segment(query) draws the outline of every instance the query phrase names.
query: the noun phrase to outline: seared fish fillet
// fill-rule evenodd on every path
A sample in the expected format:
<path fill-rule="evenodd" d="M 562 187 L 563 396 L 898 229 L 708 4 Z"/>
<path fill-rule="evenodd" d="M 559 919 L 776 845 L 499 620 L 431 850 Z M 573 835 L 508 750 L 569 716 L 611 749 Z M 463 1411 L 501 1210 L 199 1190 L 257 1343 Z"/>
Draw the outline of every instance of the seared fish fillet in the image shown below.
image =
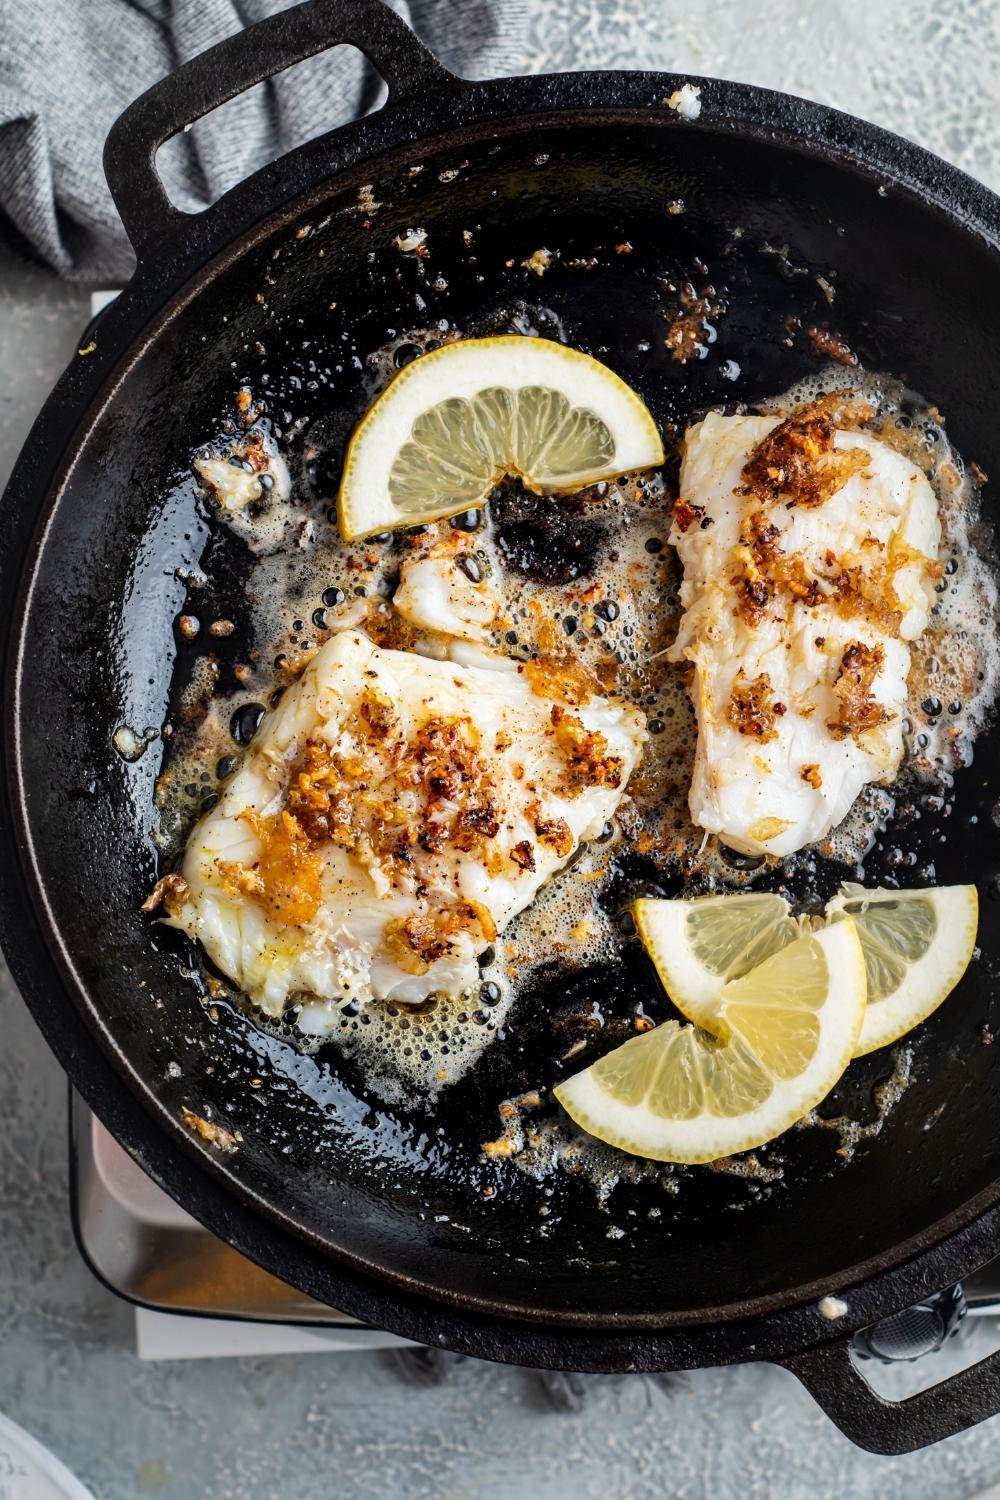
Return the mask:
<path fill-rule="evenodd" d="M 926 477 L 899 453 L 863 430 L 848 430 L 850 394 L 824 398 L 782 424 L 775 417 L 709 415 L 687 432 L 671 538 L 683 564 L 682 619 L 670 658 L 694 664 L 692 690 L 699 736 L 689 802 L 694 822 L 741 852 L 782 856 L 824 837 L 843 819 L 866 782 L 890 782 L 900 766 L 910 653 L 907 645 L 927 626 L 933 599 L 940 531 L 936 499 Z"/>
<path fill-rule="evenodd" d="M 404 560 L 400 572 L 400 581 L 393 598 L 394 609 L 415 628 L 470 641 L 483 641 L 500 611 L 499 599 L 483 576 L 482 566 L 475 553 L 460 533 L 447 534 L 430 548 Z"/>
<path fill-rule="evenodd" d="M 547 659 L 490 670 L 377 647 L 353 629 L 330 638 L 266 719 L 217 805 L 201 819 L 190 836 L 180 879 L 166 877 L 169 919 L 201 943 L 213 962 L 269 1014 L 279 1015 L 290 1002 L 303 1002 L 301 1028 L 318 1033 L 337 1024 L 342 1004 L 380 998 L 417 1003 L 434 992 L 460 993 L 478 982 L 478 956 L 585 840 L 598 834 L 616 807 L 641 753 L 645 730 L 641 713 L 601 696 L 595 680 L 571 661 Z"/>

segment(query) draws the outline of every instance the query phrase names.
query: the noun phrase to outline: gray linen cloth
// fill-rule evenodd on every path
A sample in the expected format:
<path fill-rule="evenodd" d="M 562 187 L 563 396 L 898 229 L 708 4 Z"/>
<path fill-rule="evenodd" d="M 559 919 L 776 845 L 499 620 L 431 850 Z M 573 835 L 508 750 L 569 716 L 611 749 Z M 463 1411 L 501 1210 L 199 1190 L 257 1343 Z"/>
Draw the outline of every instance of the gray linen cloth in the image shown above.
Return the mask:
<path fill-rule="evenodd" d="M 131 100 L 183 62 L 247 25 L 287 7 L 289 0 L 0 0 L 0 235 L 6 221 L 41 259 L 68 280 L 118 283 L 130 276 L 134 260 L 106 185 L 101 163 L 104 140 L 112 123 Z M 157 163 L 172 201 L 190 212 L 209 205 L 226 189 L 268 161 L 378 105 L 384 89 L 356 50 L 336 47 L 255 88 L 203 120 L 162 150 Z M 447 66 L 466 77 L 487 77 L 517 69 L 523 62 L 528 0 L 392 0 L 395 6 Z"/>

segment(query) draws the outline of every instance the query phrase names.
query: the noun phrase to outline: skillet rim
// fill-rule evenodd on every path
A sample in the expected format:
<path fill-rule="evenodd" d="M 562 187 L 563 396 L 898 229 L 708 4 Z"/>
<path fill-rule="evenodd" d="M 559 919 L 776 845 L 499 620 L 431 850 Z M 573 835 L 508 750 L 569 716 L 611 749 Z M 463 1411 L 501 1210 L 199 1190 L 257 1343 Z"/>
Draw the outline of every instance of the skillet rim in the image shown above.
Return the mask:
<path fill-rule="evenodd" d="M 155 1100 L 103 1026 L 70 970 L 59 976 L 43 928 L 44 889 L 32 858 L 30 823 L 18 792 L 16 648 L 52 503 L 108 400 L 146 349 L 225 264 L 320 200 L 390 165 L 389 156 L 427 154 L 489 135 L 499 139 L 545 125 L 653 123 L 663 128 L 741 134 L 855 172 L 909 195 L 996 254 L 1000 248 L 1000 199 L 963 172 L 899 136 L 825 106 L 743 84 L 661 72 L 561 74 L 457 85 L 443 97 L 396 105 L 290 153 L 235 188 L 141 262 L 130 285 L 100 321 L 95 354 L 74 359 L 37 418 L 6 490 L 8 526 L 0 544 L 0 625 L 3 629 L 6 773 L 0 818 L 0 939 L 17 984 L 54 1052 L 91 1107 L 165 1189 L 217 1234 L 313 1296 L 406 1335 L 499 1359 L 580 1369 L 670 1368 L 784 1354 L 825 1341 L 831 1334 L 811 1305 L 825 1292 L 851 1290 L 850 1313 L 836 1325 L 840 1335 L 912 1302 L 928 1285 L 956 1279 L 991 1258 L 1000 1226 L 1000 1180 L 912 1238 L 832 1278 L 760 1299 L 647 1320 L 547 1314 L 541 1323 L 532 1309 L 474 1302 L 338 1253 L 248 1189 Z M 661 100 L 685 81 L 701 86 L 703 108 L 699 121 L 681 121 Z M 61 990 L 75 990 L 69 1029 Z"/>

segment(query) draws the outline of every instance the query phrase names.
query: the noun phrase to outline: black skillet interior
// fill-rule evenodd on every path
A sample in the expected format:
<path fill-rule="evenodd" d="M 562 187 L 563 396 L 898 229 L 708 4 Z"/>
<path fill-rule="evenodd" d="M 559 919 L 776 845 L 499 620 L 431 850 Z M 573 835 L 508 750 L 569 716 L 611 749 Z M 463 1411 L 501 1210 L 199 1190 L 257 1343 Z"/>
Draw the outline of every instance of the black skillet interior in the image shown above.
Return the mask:
<path fill-rule="evenodd" d="M 41 554 L 25 632 L 21 754 L 35 853 L 50 912 L 105 1037 L 167 1118 L 188 1106 L 242 1133 L 241 1148 L 221 1164 L 235 1187 L 332 1252 L 428 1290 L 537 1319 L 648 1324 L 794 1297 L 815 1282 L 831 1286 L 947 1217 L 999 1176 L 998 1048 L 982 1044 L 993 1013 L 993 969 L 1000 958 L 990 904 L 984 904 L 980 955 L 951 1001 L 921 1031 L 911 1084 L 879 1132 L 843 1161 L 835 1133 L 809 1128 L 790 1133 L 769 1153 L 784 1175 L 770 1186 L 701 1168 L 678 1173 L 671 1193 L 658 1181 L 619 1184 L 602 1205 L 588 1183 L 565 1173 L 538 1183 L 506 1161 L 483 1162 L 478 1143 L 497 1134 L 499 1099 L 554 1078 L 564 1015 L 596 1000 L 608 1016 L 665 1012 L 656 983 L 638 951 L 618 972 L 559 972 L 521 1005 L 481 1066 L 430 1110 L 394 1114 L 328 1048 L 310 1057 L 223 1005 L 211 1023 L 177 946 L 137 912 L 155 876 L 153 787 L 161 746 L 128 765 L 111 748 L 117 725 L 159 726 L 169 709 L 177 649 L 173 623 L 185 597 L 174 567 L 202 553 L 218 596 L 239 624 L 230 659 L 251 646 L 239 543 L 212 541 L 185 477 L 191 452 L 210 433 L 241 383 L 267 390 L 271 411 L 300 447 L 322 418 L 327 469 L 366 401 L 359 364 L 395 330 L 443 318 L 464 333 L 505 328 L 519 303 L 550 310 L 574 344 L 603 358 L 643 395 L 658 420 L 680 426 L 707 405 L 766 397 L 816 367 L 808 340 L 786 321 L 835 328 L 869 369 L 896 372 L 943 410 L 958 450 L 990 471 L 1000 468 L 995 412 L 1000 293 L 994 255 L 941 214 L 860 174 L 772 144 L 638 123 L 560 125 L 550 120 L 497 144 L 487 138 L 412 164 L 403 152 L 371 184 L 376 209 L 359 208 L 356 188 L 308 213 L 309 235 L 287 226 L 231 264 L 166 323 L 102 413 L 62 491 Z M 915 854 L 901 881 L 977 879 L 984 897 L 995 875 L 996 732 L 987 734 L 939 812 L 915 799 L 914 816 L 889 829 L 865 866 L 869 881 L 901 872 L 892 848 Z M 728 308 L 705 360 L 677 363 L 662 342 L 676 302 L 656 278 L 725 287 Z M 889 1052 L 854 1063 L 830 1108 L 873 1119 L 872 1089 L 893 1070 Z M 433 256 L 427 264 L 397 254 L 392 237 L 411 225 L 429 229 Z M 562 254 L 541 282 L 519 263 L 541 244 Z M 646 888 L 678 893 L 679 877 L 647 868 L 632 873 Z M 837 288 L 830 306 L 814 273 Z"/>

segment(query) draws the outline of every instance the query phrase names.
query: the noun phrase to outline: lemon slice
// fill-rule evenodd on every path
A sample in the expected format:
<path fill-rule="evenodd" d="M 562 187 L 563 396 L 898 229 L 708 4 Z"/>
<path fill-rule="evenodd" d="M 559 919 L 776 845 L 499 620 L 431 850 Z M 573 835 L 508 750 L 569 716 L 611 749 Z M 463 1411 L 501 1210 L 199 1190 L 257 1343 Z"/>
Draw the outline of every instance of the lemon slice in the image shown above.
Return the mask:
<path fill-rule="evenodd" d="M 975 945 L 978 923 L 978 898 L 975 886 L 963 885 L 911 891 L 871 890 L 847 883 L 826 907 L 828 921 L 836 922 L 844 913 L 854 919 L 865 958 L 868 987 L 868 1006 L 856 1053 L 860 1056 L 895 1041 L 928 1017 L 950 994 L 966 971 Z"/>
<path fill-rule="evenodd" d="M 346 540 L 399 526 L 425 523 L 479 506 L 504 475 L 516 476 L 534 492 L 572 492 L 601 480 L 662 464 L 664 456 L 660 435 L 644 403 L 618 376 L 594 358 L 550 340 L 515 335 L 456 341 L 415 359 L 398 374 L 368 410 L 348 444 L 338 502 L 339 529 Z"/>
<path fill-rule="evenodd" d="M 787 900 L 773 893 L 749 892 L 680 900 L 645 898 L 636 901 L 632 909 L 639 935 L 670 998 L 688 1019 L 710 1031 L 717 1030 L 721 990 L 727 981 L 741 976 L 803 934 L 806 920 L 793 918 Z"/>
<path fill-rule="evenodd" d="M 864 956 L 851 919 L 846 917 L 814 933 L 807 933 L 722 989 L 719 1005 L 720 1037 L 671 1021 L 624 1044 L 557 1088 L 554 1094 L 573 1119 L 591 1134 L 631 1154 L 662 1160 L 697 1164 L 751 1149 L 776 1137 L 816 1106 L 836 1084 L 852 1057 L 865 1013 L 866 982 Z"/>

